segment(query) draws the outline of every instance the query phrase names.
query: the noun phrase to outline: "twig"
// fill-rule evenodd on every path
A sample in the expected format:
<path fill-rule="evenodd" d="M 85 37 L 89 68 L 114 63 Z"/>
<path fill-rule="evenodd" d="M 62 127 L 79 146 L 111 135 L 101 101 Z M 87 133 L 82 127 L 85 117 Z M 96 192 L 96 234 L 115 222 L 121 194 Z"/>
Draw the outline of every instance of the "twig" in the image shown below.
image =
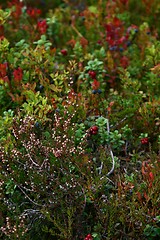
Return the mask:
<path fill-rule="evenodd" d="M 77 34 L 81 39 L 83 36 L 77 29 L 73 24 L 71 26 L 72 28 Z"/>
<path fill-rule="evenodd" d="M 24 146 L 27 152 L 27 154 L 30 160 L 33 164 L 34 165 L 37 167 L 40 167 L 38 163 L 37 165 L 36 161 L 35 163 L 31 156 L 29 150 L 27 148 L 27 144 L 26 146 L 25 142 L 23 142 L 23 146 Z"/>
<path fill-rule="evenodd" d="M 40 206 L 42 207 L 43 205 L 37 203 L 32 200 L 26 193 L 18 184 L 17 186 L 20 190 L 26 197 L 27 198 L 28 198 L 30 202 L 31 202 L 35 205 Z"/>
<path fill-rule="evenodd" d="M 106 175 L 108 176 L 113 173 L 115 166 L 115 162 L 114 157 L 110 144 L 108 144 L 108 147 L 112 161 L 112 167 L 108 174 Z M 106 117 L 107 123 L 107 130 L 108 134 L 110 134 L 109 121 Z"/>

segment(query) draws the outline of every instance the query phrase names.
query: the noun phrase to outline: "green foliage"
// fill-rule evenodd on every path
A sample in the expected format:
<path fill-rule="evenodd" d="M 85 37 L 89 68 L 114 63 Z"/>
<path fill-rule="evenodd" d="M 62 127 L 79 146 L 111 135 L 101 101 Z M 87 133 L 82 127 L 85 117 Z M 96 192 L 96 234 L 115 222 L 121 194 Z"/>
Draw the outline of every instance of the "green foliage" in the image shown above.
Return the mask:
<path fill-rule="evenodd" d="M 160 228 L 159 227 L 155 227 L 148 224 L 147 225 L 144 230 L 144 235 L 148 238 L 146 239 L 152 240 L 153 239 L 157 239 L 158 236 L 159 238 L 160 234 Z"/>
<path fill-rule="evenodd" d="M 43 122 L 45 122 L 50 119 L 47 118 L 47 113 L 51 110 L 52 106 L 47 103 L 47 98 L 40 95 L 40 92 L 37 92 L 35 95 L 32 91 L 28 91 L 24 93 L 27 99 L 27 102 L 23 103 L 22 108 L 22 112 L 24 112 L 26 116 L 27 115 L 37 117 L 37 120 L 39 120 Z"/>
<path fill-rule="evenodd" d="M 46 38 L 46 35 L 41 35 L 41 39 L 36 42 L 33 43 L 36 44 L 38 46 L 44 46 L 46 50 L 48 50 L 52 44 L 53 43 L 49 42 Z"/>
<path fill-rule="evenodd" d="M 86 67 L 85 68 L 86 71 L 91 70 L 99 71 L 99 72 L 103 70 L 103 62 L 98 60 L 97 57 L 96 59 L 88 61 L 88 63 Z"/>
<path fill-rule="evenodd" d="M 0 144 L 5 146 L 6 147 L 6 151 L 8 149 L 11 144 L 12 146 L 12 136 L 11 131 L 13 122 L 14 112 L 11 110 L 7 110 L 9 111 L 4 111 L 2 116 L 0 116 Z"/>
<path fill-rule="evenodd" d="M 91 238 L 95 240 L 106 239 L 156 239 L 160 236 L 159 227 L 159 214 L 160 164 L 159 160 L 160 142 L 160 99 L 159 95 L 160 89 L 159 79 L 160 73 L 160 43 L 159 39 L 160 5 L 158 0 L 150 1 L 140 1 L 136 0 L 126 1 L 93 1 L 49 1 L 28 1 L 0 1 L 0 118 L 0 239 L 59 239 L 74 240 Z"/>
<path fill-rule="evenodd" d="M 0 24 L 3 25 L 7 20 L 11 13 L 12 12 L 8 9 L 2 10 L 4 9 L 0 9 Z"/>
<path fill-rule="evenodd" d="M 5 37 L 4 39 L 0 41 L 0 53 L 7 51 L 9 46 L 9 42 Z"/>

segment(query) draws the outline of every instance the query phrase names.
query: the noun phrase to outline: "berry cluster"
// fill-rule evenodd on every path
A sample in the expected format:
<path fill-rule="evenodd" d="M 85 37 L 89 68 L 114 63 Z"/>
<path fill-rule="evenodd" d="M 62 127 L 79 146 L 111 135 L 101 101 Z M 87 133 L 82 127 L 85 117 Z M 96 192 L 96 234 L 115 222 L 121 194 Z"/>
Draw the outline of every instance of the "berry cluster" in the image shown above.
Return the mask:
<path fill-rule="evenodd" d="M 141 139 L 141 143 L 144 144 L 148 144 L 149 141 L 147 137 L 145 137 Z"/>
<path fill-rule="evenodd" d="M 92 126 L 90 129 L 90 134 L 92 135 L 96 135 L 98 132 L 98 126 Z"/>
<path fill-rule="evenodd" d="M 96 93 L 101 94 L 102 92 L 102 90 L 100 89 L 96 89 L 91 92 L 94 94 L 98 94 Z"/>
<path fill-rule="evenodd" d="M 92 70 L 91 69 L 88 73 L 91 78 L 94 79 L 96 78 L 96 72 Z"/>
<path fill-rule="evenodd" d="M 85 238 L 84 240 L 93 240 L 92 235 L 90 234 L 88 234 Z"/>

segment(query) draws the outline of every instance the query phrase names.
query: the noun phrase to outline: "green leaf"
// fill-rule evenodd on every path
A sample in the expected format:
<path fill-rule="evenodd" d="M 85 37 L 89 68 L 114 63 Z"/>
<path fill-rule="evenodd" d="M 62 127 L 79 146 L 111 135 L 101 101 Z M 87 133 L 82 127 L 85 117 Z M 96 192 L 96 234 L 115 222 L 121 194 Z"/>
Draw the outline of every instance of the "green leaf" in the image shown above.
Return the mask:
<path fill-rule="evenodd" d="M 95 13 L 95 14 L 98 13 L 98 10 L 96 6 L 89 6 L 88 8 L 90 12 Z"/>
<path fill-rule="evenodd" d="M 17 47 L 20 47 L 24 45 L 25 41 L 26 40 L 22 39 L 14 45 Z"/>

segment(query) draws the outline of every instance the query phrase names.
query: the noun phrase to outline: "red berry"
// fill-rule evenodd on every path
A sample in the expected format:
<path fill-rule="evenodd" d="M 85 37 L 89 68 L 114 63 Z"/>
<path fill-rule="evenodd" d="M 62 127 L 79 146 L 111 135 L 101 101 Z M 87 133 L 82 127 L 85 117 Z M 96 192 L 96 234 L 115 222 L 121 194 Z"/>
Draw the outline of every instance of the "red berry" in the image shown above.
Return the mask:
<path fill-rule="evenodd" d="M 149 141 L 147 137 L 143 138 L 141 140 L 142 145 L 143 144 L 147 144 Z"/>
<path fill-rule="evenodd" d="M 66 56 L 68 53 L 66 49 L 62 49 L 61 52 L 62 55 Z"/>
<path fill-rule="evenodd" d="M 92 131 L 91 133 L 92 135 L 96 135 L 97 133 L 97 131 Z"/>
<path fill-rule="evenodd" d="M 91 69 L 88 73 L 91 78 L 94 79 L 96 78 L 96 72 L 92 70 Z"/>
<path fill-rule="evenodd" d="M 84 240 L 93 240 L 92 235 L 90 234 L 88 234 L 85 238 Z"/>
<path fill-rule="evenodd" d="M 90 128 L 90 132 L 92 135 L 96 135 L 98 131 L 98 127 L 97 126 L 93 126 Z"/>
<path fill-rule="evenodd" d="M 93 131 L 98 131 L 98 126 L 92 126 L 91 129 Z"/>

